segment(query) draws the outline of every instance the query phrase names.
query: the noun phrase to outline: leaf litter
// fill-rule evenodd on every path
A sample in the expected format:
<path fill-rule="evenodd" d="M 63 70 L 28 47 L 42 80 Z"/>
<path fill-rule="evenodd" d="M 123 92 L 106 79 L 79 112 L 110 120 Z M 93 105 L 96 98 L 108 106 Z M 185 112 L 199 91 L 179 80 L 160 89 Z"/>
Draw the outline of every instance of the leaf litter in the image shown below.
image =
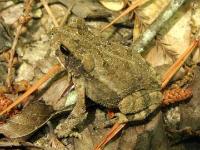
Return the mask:
<path fill-rule="evenodd" d="M 21 63 L 16 69 L 15 81 L 27 80 L 31 83 L 38 80 L 42 75 L 47 72 L 48 68 L 56 63 L 55 52 L 50 50 L 48 33 L 54 25 L 42 6 L 37 9 L 43 10 L 41 18 L 35 19 L 34 18 L 24 27 L 25 32 L 21 36 L 16 50 Z M 68 84 L 67 77 L 64 77 L 59 80 L 50 82 L 50 81 L 39 89 L 39 91 L 32 95 L 34 100 L 34 96 L 39 97 L 47 103 L 45 104 L 39 101 L 30 102 L 20 113 L 8 119 L 7 122 L 0 127 L 0 132 L 7 137 L 14 138 L 31 137 L 30 135 L 38 135 L 34 132 L 44 125 L 52 116 L 56 110 L 63 109 L 65 102 L 68 99 L 66 95 L 60 99 Z M 167 137 L 165 135 L 164 126 L 165 122 L 163 122 L 161 113 L 159 113 L 151 121 L 141 125 L 128 126 L 119 134 L 117 138 L 106 146 L 105 149 L 148 149 L 149 145 L 155 149 L 169 149 Z M 167 44 L 167 48 L 170 47 L 169 49 L 180 55 L 189 45 L 191 37 L 195 29 L 199 28 L 198 21 L 197 13 L 200 7 L 195 1 L 191 1 L 196 6 L 187 3 L 177 12 L 170 22 L 160 33 L 162 37 L 162 41 Z M 82 140 L 74 138 L 60 140 L 69 148 L 74 149 L 93 149 L 94 146 L 100 142 L 101 138 L 108 130 L 107 128 L 103 129 L 95 128 L 96 125 L 101 124 L 101 121 L 107 121 L 105 109 L 96 107 L 92 110 L 88 109 L 91 114 L 88 118 L 87 124 L 84 124 L 78 128 L 83 138 Z M 104 8 L 101 4 L 96 1 L 85 1 L 77 0 L 72 8 L 68 23 L 74 15 L 85 19 L 87 23 L 91 26 L 91 22 L 97 22 L 95 25 L 101 22 L 103 27 L 105 22 L 120 12 L 113 12 Z M 159 66 L 172 63 L 172 59 L 170 55 L 166 55 L 162 48 L 158 48 L 155 52 L 154 47 L 149 48 L 149 53 L 144 57 L 154 66 Z M 156 0 L 151 3 L 146 4 L 135 10 L 144 16 L 146 10 L 148 21 L 154 20 L 156 17 L 164 7 L 163 3 L 167 3 L 169 1 L 161 1 Z M 59 23 L 63 21 L 62 18 L 66 15 L 67 9 L 71 6 L 73 2 L 69 1 L 56 0 L 50 3 L 50 7 Z M 14 23 L 18 17 L 13 15 L 15 12 L 20 13 L 22 5 L 17 3 L 12 6 L 17 10 L 12 11 L 12 7 L 4 10 L 0 14 L 6 23 L 13 28 Z M 11 47 L 11 42 L 12 36 L 8 35 L 8 29 L 3 25 L 3 30 L 5 30 L 6 35 L 0 36 L 0 38 L 3 38 L 0 51 L 1 54 Z M 0 65 L 3 70 L 0 77 L 3 86 L 5 82 L 5 71 L 6 67 L 2 67 L 5 63 L 4 61 L 0 61 Z M 185 122 L 190 128 L 196 132 L 195 136 L 198 135 L 198 127 L 191 125 L 189 125 Z M 117 36 L 118 32 L 114 32 L 111 37 L 111 39 L 121 41 Z M 133 38 L 140 36 L 134 31 L 140 29 L 134 28 Z M 141 27 L 137 25 L 136 20 L 133 20 L 135 24 L 133 27 Z M 196 53 L 195 60 L 197 61 L 200 59 Z M 127 29 L 131 31 L 130 26 L 123 26 Z M 180 128 L 177 132 L 177 128 L 174 133 L 180 134 Z M 194 23 L 191 26 L 190 21 L 192 17 Z M 50 84 L 48 91 L 44 88 Z M 4 2 L 4 5 L 6 5 L 12 2 Z M 100 30 L 93 27 L 94 31 Z M 50 145 L 49 140 L 47 140 L 47 145 Z M 182 106 L 188 107 L 188 103 Z M 185 119 L 192 118 L 187 116 Z M 184 123 L 180 123 L 184 127 Z M 34 141 L 38 145 L 43 146 Z M 190 113 L 191 109 L 186 115 Z M 54 90 L 58 88 L 60 90 Z"/>

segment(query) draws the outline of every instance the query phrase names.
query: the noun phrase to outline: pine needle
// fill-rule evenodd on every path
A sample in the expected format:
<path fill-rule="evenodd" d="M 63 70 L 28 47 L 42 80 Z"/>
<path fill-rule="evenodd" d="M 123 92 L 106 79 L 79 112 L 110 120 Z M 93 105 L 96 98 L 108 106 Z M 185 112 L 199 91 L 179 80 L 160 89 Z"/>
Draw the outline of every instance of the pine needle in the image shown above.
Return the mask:
<path fill-rule="evenodd" d="M 163 76 L 161 88 L 163 89 L 167 84 L 170 80 L 180 68 L 188 57 L 192 52 L 198 44 L 198 41 L 197 40 L 193 40 L 191 44 L 185 51 L 177 60 L 166 72 Z"/>
<path fill-rule="evenodd" d="M 55 65 L 51 68 L 50 68 L 48 72 L 34 84 L 23 94 L 19 97 L 10 105 L 4 110 L 1 113 L 0 111 L 0 115 L 2 115 L 6 113 L 7 112 L 8 112 L 14 107 L 23 101 L 35 91 L 45 82 L 49 79 L 55 74 L 59 71 L 61 70 L 61 66 L 57 64 L 58 65 Z"/>
<path fill-rule="evenodd" d="M 16 51 L 16 47 L 18 42 L 18 40 L 21 34 L 21 31 L 24 25 L 31 19 L 30 15 L 31 9 L 32 11 L 32 6 L 33 0 L 26 0 L 24 3 L 24 11 L 23 15 L 21 15 L 17 21 L 18 21 L 18 25 L 16 29 L 16 34 L 13 41 L 12 46 L 10 50 L 10 56 L 8 64 L 8 72 L 6 81 L 7 85 L 7 86 L 10 90 L 12 82 L 12 71 L 14 56 Z"/>
<path fill-rule="evenodd" d="M 105 30 L 115 23 L 117 21 L 122 17 L 126 15 L 137 7 L 147 2 L 149 0 L 136 0 L 134 1 L 133 1 L 131 5 L 123 12 L 110 23 L 101 29 L 101 32 Z"/>

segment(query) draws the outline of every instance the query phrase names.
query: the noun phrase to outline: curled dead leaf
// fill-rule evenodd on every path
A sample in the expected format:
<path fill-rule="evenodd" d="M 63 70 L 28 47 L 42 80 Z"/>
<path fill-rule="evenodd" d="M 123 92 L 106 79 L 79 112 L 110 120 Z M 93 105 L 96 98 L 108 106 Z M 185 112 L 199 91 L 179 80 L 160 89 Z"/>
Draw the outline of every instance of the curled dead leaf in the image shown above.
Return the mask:
<path fill-rule="evenodd" d="M 127 4 L 127 1 L 123 0 L 99 0 L 100 3 L 105 7 L 110 10 L 115 11 L 119 11 L 123 9 Z"/>

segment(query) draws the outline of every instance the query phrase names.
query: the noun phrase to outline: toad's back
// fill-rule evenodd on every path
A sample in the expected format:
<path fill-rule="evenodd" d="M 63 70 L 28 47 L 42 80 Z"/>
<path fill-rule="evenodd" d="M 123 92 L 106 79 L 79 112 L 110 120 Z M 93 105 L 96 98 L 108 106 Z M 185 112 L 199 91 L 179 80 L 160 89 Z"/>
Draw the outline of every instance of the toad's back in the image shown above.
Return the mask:
<path fill-rule="evenodd" d="M 95 36 L 85 28 L 81 29 L 72 27 L 66 27 L 61 30 L 59 29 L 54 32 L 54 39 L 57 44 L 63 44 L 70 52 L 72 54 L 74 59 L 70 60 L 74 62 L 71 69 L 75 71 L 78 66 L 76 66 L 77 62 L 82 65 L 85 72 L 80 74 L 85 78 L 86 82 L 86 95 L 94 101 L 103 105 L 107 107 L 115 107 L 119 102 L 123 98 L 137 91 L 144 90 L 160 91 L 160 85 L 159 80 L 154 70 L 137 52 L 118 43 L 114 42 L 110 42 L 102 38 Z M 89 65 L 93 64 L 92 70 L 88 71 L 85 67 L 84 62 Z"/>
<path fill-rule="evenodd" d="M 116 106 L 121 99 L 128 95 L 141 90 L 160 90 L 160 82 L 154 70 L 137 52 L 130 49 L 115 42 L 110 42 L 98 37 L 93 38 L 83 40 L 85 45 L 86 43 L 85 49 L 87 49 L 87 53 L 91 55 L 93 59 L 94 63 L 94 69 L 89 73 L 89 77 L 85 79 L 87 79 L 86 90 L 88 98 L 89 97 L 96 102 L 98 102 L 103 105 L 112 106 Z"/>

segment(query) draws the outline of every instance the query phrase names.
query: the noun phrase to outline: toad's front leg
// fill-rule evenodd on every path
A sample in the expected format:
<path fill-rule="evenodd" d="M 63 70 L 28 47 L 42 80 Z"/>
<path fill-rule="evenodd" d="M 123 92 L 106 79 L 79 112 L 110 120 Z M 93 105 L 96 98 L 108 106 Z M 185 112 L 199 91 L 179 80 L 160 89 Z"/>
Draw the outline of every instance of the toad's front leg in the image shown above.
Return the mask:
<path fill-rule="evenodd" d="M 83 121 L 87 116 L 85 105 L 85 83 L 83 78 L 78 78 L 80 79 L 74 79 L 75 89 L 78 94 L 78 98 L 75 106 L 72 111 L 68 117 L 64 122 L 60 124 L 56 127 L 55 132 L 60 138 L 69 136 L 73 135 L 73 136 L 77 134 L 74 134 L 73 130 L 79 123 L 83 122 Z"/>

